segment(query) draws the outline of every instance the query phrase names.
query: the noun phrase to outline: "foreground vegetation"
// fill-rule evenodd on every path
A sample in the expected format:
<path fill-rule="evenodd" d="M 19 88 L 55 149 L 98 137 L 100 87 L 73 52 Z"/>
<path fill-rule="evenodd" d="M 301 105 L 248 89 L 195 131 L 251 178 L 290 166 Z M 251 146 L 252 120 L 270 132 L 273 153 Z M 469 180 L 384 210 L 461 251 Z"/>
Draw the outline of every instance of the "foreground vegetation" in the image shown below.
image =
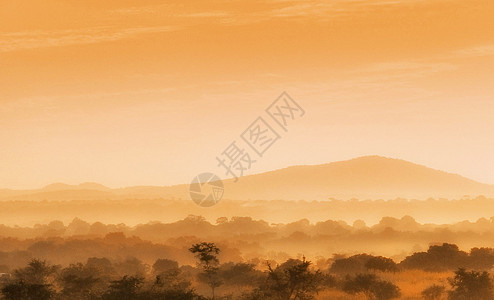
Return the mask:
<path fill-rule="evenodd" d="M 158 259 L 150 267 L 137 259 L 128 258 L 119 262 L 104 258 L 90 258 L 84 263 L 71 264 L 65 267 L 49 264 L 46 260 L 34 259 L 25 266 L 0 275 L 2 299 L 25 299 L 29 300 L 58 299 L 99 299 L 103 300 L 148 299 L 172 299 L 183 300 L 230 299 L 253 300 L 270 299 L 289 300 L 330 299 L 376 299 L 383 300 L 400 298 L 433 300 L 438 299 L 474 299 L 483 300 L 494 299 L 492 276 L 484 268 L 494 262 L 494 248 L 475 248 L 468 253 L 459 250 L 456 245 L 446 244 L 431 246 L 428 251 L 415 253 L 397 264 L 389 258 L 364 254 L 335 258 L 327 268 L 321 269 L 305 258 L 287 260 L 280 264 L 269 260 L 258 264 L 250 262 L 231 262 L 221 263 L 219 257 L 221 250 L 215 243 L 202 242 L 191 245 L 187 253 L 196 260 L 195 266 L 181 265 L 176 261 L 165 258 Z M 467 270 L 461 266 L 469 266 L 473 270 Z"/>

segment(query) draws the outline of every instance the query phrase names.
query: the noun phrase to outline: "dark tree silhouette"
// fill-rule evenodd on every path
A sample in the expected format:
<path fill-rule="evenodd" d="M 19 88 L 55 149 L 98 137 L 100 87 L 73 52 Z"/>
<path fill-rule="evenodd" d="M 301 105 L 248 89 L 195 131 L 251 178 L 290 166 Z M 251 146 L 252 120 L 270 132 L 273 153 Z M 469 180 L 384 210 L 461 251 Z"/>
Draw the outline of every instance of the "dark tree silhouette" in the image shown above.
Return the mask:
<path fill-rule="evenodd" d="M 141 294 L 142 299 L 160 299 L 167 300 L 165 299 L 188 300 L 193 300 L 206 299 L 198 295 L 197 295 L 194 289 L 190 288 L 191 283 L 188 281 L 180 278 L 180 272 L 177 268 L 176 270 L 169 270 L 164 272 L 156 277 L 156 280 L 150 290 L 145 292 Z"/>
<path fill-rule="evenodd" d="M 330 270 L 332 273 L 347 274 L 353 274 L 362 273 L 367 271 L 366 265 L 367 261 L 371 259 L 373 256 L 366 254 L 358 254 L 347 258 L 340 258 L 335 260 L 332 264 Z"/>
<path fill-rule="evenodd" d="M 60 266 L 49 265 L 45 260 L 34 259 L 29 262 L 27 267 L 20 269 L 14 270 L 14 278 L 18 280 L 18 281 L 22 281 L 28 284 L 37 284 L 39 285 L 52 284 L 55 278 L 55 274 L 60 268 Z"/>
<path fill-rule="evenodd" d="M 311 261 L 290 259 L 274 269 L 268 262 L 268 276 L 265 284 L 261 286 L 260 290 L 255 292 L 259 295 L 262 294 L 264 298 L 258 298 L 261 299 L 299 300 L 305 300 L 314 299 L 314 295 L 319 291 L 323 282 L 323 276 L 319 270 L 315 271 L 310 270 Z"/>
<path fill-rule="evenodd" d="M 182 295 L 183 297 L 187 297 L 196 295 L 194 290 L 190 287 L 192 283 L 182 275 L 182 271 L 178 268 L 172 268 L 167 270 L 162 271 L 159 275 L 156 276 L 155 281 L 151 289 L 154 295 L 165 295 L 172 294 L 178 297 L 178 295 Z M 169 299 L 175 299 L 174 297 Z"/>
<path fill-rule="evenodd" d="M 128 258 L 120 262 L 115 263 L 114 266 L 115 269 L 120 276 L 126 275 L 130 275 L 140 277 L 144 277 L 148 269 L 148 265 L 145 264 L 140 260 L 134 257 L 128 257 Z"/>
<path fill-rule="evenodd" d="M 144 281 L 143 278 L 135 276 L 129 276 L 125 275 L 122 279 L 111 282 L 109 289 L 103 296 L 103 300 L 134 300 L 139 298 L 139 292 L 141 288 Z"/>
<path fill-rule="evenodd" d="M 38 299 L 42 300 L 47 299 L 51 299 L 55 294 L 55 293 L 52 287 L 55 280 L 55 274 L 61 267 L 50 265 L 44 260 L 33 259 L 29 263 L 27 267 L 15 270 L 13 276 L 13 282 L 5 285 L 2 289 L 2 293 L 5 299 L 25 299 L 29 300 L 34 299 Z"/>
<path fill-rule="evenodd" d="M 98 283 L 100 280 L 95 273 L 95 270 L 88 268 L 79 262 L 78 264 L 73 264 L 66 268 L 62 269 L 61 273 L 58 280 L 62 288 L 62 294 L 67 297 L 71 299 L 90 299 L 96 295 L 93 290 L 96 283 Z"/>
<path fill-rule="evenodd" d="M 468 264 L 468 255 L 465 251 L 460 251 L 457 245 L 445 243 L 441 245 L 436 245 L 430 246 L 427 252 L 418 252 L 408 257 L 400 263 L 400 266 L 409 269 L 421 269 L 427 271 L 441 271 L 454 270 L 460 266 L 464 266 Z"/>
<path fill-rule="evenodd" d="M 455 273 L 454 277 L 449 279 L 449 282 L 452 288 L 452 289 L 449 293 L 449 299 L 454 300 L 483 300 L 494 299 L 493 286 L 492 281 L 489 275 L 486 271 L 482 272 L 472 271 L 467 271 L 463 268 L 459 268 Z"/>
<path fill-rule="evenodd" d="M 198 260 L 198 265 L 203 269 L 203 273 L 201 273 L 199 279 L 207 283 L 211 287 L 212 293 L 212 299 L 215 299 L 215 289 L 221 285 L 222 283 L 218 275 L 219 266 L 218 254 L 220 253 L 220 249 L 213 243 L 204 242 L 195 244 L 188 250 L 193 253 Z"/>
<path fill-rule="evenodd" d="M 159 274 L 163 273 L 167 271 L 174 270 L 179 268 L 178 262 L 174 260 L 166 259 L 157 259 L 154 264 L 153 263 L 152 269 L 155 274 Z"/>
<path fill-rule="evenodd" d="M 378 279 L 377 275 L 371 274 L 358 274 L 354 277 L 347 276 L 347 277 L 344 283 L 343 289 L 346 293 L 353 294 L 363 293 L 368 299 L 373 300 L 385 300 L 397 298 L 401 295 L 399 288 L 397 286 L 390 282 Z"/>
<path fill-rule="evenodd" d="M 50 285 L 46 284 L 40 284 L 26 283 L 22 281 L 18 281 L 7 285 L 2 288 L 3 299 L 10 300 L 45 300 L 52 299 L 55 294 Z"/>
<path fill-rule="evenodd" d="M 369 258 L 365 264 L 365 266 L 368 270 L 372 270 L 386 272 L 396 272 L 398 269 L 397 265 L 392 259 L 380 256 L 376 256 L 378 257 L 373 257 Z"/>
<path fill-rule="evenodd" d="M 469 258 L 469 262 L 468 267 L 477 270 L 491 270 L 494 265 L 494 249 L 492 248 L 487 248 L 483 247 L 481 248 L 472 248 L 470 252 Z"/>
<path fill-rule="evenodd" d="M 96 270 L 100 275 L 110 277 L 115 276 L 116 272 L 111 262 L 108 258 L 102 258 L 92 257 L 87 259 L 86 266 L 88 268 Z"/>
<path fill-rule="evenodd" d="M 442 299 L 442 297 L 445 291 L 445 287 L 440 285 L 432 285 L 427 288 L 423 290 L 421 294 L 424 299 L 427 300 L 438 300 Z"/>
<path fill-rule="evenodd" d="M 221 265 L 219 269 L 219 275 L 222 280 L 225 284 L 231 285 L 248 286 L 254 286 L 258 285 L 261 281 L 263 276 L 263 272 L 255 269 L 254 264 L 242 263 L 227 263 Z"/>

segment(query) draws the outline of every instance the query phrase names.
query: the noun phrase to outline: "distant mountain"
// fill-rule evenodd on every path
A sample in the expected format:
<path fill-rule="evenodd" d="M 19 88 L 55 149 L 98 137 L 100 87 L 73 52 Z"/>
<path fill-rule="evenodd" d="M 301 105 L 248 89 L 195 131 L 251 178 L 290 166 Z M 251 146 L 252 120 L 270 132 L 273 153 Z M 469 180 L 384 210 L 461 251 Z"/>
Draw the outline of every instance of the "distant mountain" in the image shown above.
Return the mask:
<path fill-rule="evenodd" d="M 431 197 L 438 198 L 458 199 L 466 195 L 474 197 L 481 195 L 492 197 L 494 193 L 494 185 L 483 184 L 458 175 L 444 172 L 402 160 L 376 156 L 366 156 L 350 160 L 318 165 L 295 166 L 269 172 L 242 177 L 235 183 L 232 179 L 224 180 L 224 198 L 239 200 L 257 199 L 274 200 L 280 199 L 287 200 L 324 200 L 329 198 L 346 199 L 386 199 L 403 198 L 426 199 Z M 124 199 L 175 198 L 188 199 L 188 184 L 165 187 L 153 186 L 139 186 L 116 189 L 112 189 L 96 183 L 85 183 L 78 185 L 69 185 L 56 183 L 37 190 L 0 190 L 0 200 L 73 200 L 96 199 Z"/>
<path fill-rule="evenodd" d="M 70 185 L 62 183 L 56 183 L 48 185 L 42 188 L 41 190 L 46 191 L 54 191 L 73 190 L 92 190 L 103 191 L 107 191 L 111 190 L 111 189 L 103 185 L 97 183 L 91 182 L 88 182 L 77 185 Z"/>
<path fill-rule="evenodd" d="M 231 180 L 225 181 L 225 198 L 238 199 L 303 199 L 307 200 L 335 198 L 344 199 L 393 199 L 398 197 L 407 198 L 426 199 L 430 197 L 460 198 L 466 195 L 473 196 L 483 195 L 488 196 L 494 196 L 494 186 L 480 183 L 455 174 L 448 173 L 398 159 L 394 159 L 378 156 L 366 156 L 350 160 L 330 163 L 321 165 L 295 166 L 260 174 L 242 177 L 235 183 Z"/>
<path fill-rule="evenodd" d="M 77 185 L 70 185 L 62 183 L 56 183 L 48 185 L 40 189 L 30 190 L 18 190 L 4 189 L 0 190 L 0 201 L 13 200 L 24 200 L 28 201 L 45 200 L 55 201 L 74 200 L 86 200 L 109 199 L 115 198 L 111 189 L 101 184 L 91 182 L 87 182 Z"/>

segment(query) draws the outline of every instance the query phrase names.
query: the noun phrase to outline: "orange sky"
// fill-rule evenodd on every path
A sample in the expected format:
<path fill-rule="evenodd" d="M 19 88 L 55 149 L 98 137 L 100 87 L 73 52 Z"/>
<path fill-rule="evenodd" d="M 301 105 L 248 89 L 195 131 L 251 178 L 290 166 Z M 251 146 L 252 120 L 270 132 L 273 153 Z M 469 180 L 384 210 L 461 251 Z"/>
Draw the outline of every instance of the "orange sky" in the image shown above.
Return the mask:
<path fill-rule="evenodd" d="M 76 183 L 94 181 L 113 187 L 132 185 L 163 185 L 188 182 L 199 172 L 210 171 L 223 175 L 214 159 L 283 91 L 287 91 L 307 112 L 248 172 L 255 173 L 297 164 L 317 164 L 371 154 L 400 158 L 494 184 L 494 83 L 494 1 L 431 0 L 305 1 L 276 0 L 226 1 L 74 1 L 31 1 L 0 1 L 0 179 L 0 188 L 35 188 L 54 182 Z"/>

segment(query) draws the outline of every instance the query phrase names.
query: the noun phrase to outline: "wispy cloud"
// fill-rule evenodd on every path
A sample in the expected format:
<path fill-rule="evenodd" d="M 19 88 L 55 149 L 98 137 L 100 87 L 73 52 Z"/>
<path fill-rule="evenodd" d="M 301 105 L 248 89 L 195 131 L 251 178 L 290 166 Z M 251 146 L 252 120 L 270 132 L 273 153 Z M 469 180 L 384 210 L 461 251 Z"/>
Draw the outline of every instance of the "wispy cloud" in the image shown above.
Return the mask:
<path fill-rule="evenodd" d="M 326 15 L 326 17 L 328 13 L 334 13 L 343 12 L 342 8 L 337 8 L 334 3 L 296 3 L 284 7 L 272 10 L 267 14 L 273 17 L 290 17 L 321 16 Z"/>
<path fill-rule="evenodd" d="M 144 34 L 159 33 L 173 31 L 179 28 L 171 26 L 155 26 L 153 27 L 138 27 L 118 29 L 107 27 L 96 27 L 84 29 L 59 30 L 43 31 L 39 30 L 7 33 L 0 34 L 0 52 L 7 52 L 21 50 L 53 47 L 68 46 L 82 44 L 90 44 L 116 41 Z"/>
<path fill-rule="evenodd" d="M 269 0 L 267 1 L 259 1 L 260 9 L 247 13 L 237 14 L 232 11 L 229 15 L 223 16 L 219 15 L 219 21 L 225 25 L 243 25 L 268 21 L 274 19 L 306 19 L 310 18 L 311 21 L 319 21 L 324 22 L 336 18 L 348 16 L 360 12 L 366 12 L 369 7 L 397 7 L 403 5 L 407 5 L 421 3 L 427 3 L 427 0 L 344 0 L 322 1 L 284 0 Z"/>
<path fill-rule="evenodd" d="M 200 18 L 219 17 L 223 17 L 228 16 L 232 13 L 226 11 L 205 9 L 206 10 L 197 10 L 184 13 L 180 10 L 183 10 L 183 6 L 174 5 L 168 4 L 159 4 L 161 5 L 156 5 L 136 6 L 111 10 L 109 14 L 121 15 L 125 16 L 134 15 L 146 15 L 166 12 L 167 16 L 171 17 L 182 18 Z"/>
<path fill-rule="evenodd" d="M 206 5 L 201 8 L 191 7 L 184 14 L 184 7 L 188 7 L 187 3 L 181 6 L 169 4 L 164 4 L 148 6 L 138 6 L 119 9 L 111 11 L 112 14 L 129 16 L 142 15 L 165 14 L 169 17 L 180 19 L 184 19 L 193 18 L 198 19 L 202 18 L 207 19 L 207 22 L 214 22 L 225 25 L 244 25 L 272 20 L 273 19 L 287 19 L 310 18 L 311 20 L 324 21 L 337 17 L 349 15 L 358 11 L 365 11 L 366 8 L 373 7 L 392 7 L 420 3 L 427 3 L 427 0 L 344 0 L 322 1 L 284 0 L 252 0 L 256 5 L 255 9 L 239 11 L 237 7 L 230 5 L 232 1 L 225 1 L 219 0 L 213 5 Z M 225 10 L 217 10 L 217 7 L 225 6 Z"/>
<path fill-rule="evenodd" d="M 222 17 L 231 16 L 231 13 L 223 11 L 211 11 L 207 12 L 202 12 L 185 14 L 178 15 L 182 17 L 199 18 L 203 18 L 218 17 Z"/>
<path fill-rule="evenodd" d="M 418 76 L 445 71 L 449 71 L 456 70 L 457 66 L 453 64 L 449 63 L 426 62 L 404 61 L 397 61 L 395 62 L 385 62 L 375 63 L 360 67 L 355 70 L 349 70 L 348 73 L 360 73 L 364 74 L 369 73 L 383 73 L 387 74 L 404 73 L 404 74 Z"/>
<path fill-rule="evenodd" d="M 494 45 L 484 45 L 482 46 L 478 46 L 462 49 L 455 52 L 453 56 L 460 57 L 475 57 L 486 56 L 490 56 L 494 55 Z"/>

